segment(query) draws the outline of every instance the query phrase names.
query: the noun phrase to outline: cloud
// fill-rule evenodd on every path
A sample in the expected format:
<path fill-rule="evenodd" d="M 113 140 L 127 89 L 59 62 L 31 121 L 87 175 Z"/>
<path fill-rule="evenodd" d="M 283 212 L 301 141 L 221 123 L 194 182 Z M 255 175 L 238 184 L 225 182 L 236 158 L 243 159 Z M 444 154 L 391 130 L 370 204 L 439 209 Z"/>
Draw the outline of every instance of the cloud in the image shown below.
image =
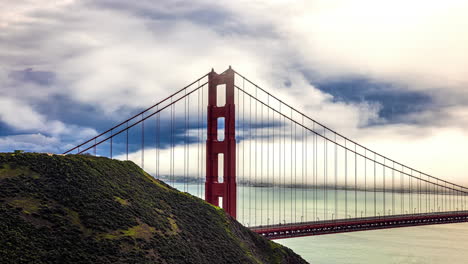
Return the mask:
<path fill-rule="evenodd" d="M 287 9 L 289 21 L 283 27 L 297 48 L 312 65 L 320 65 L 320 72 L 326 74 L 361 74 L 374 77 L 380 80 L 400 81 L 419 89 L 435 88 L 449 86 L 455 89 L 467 84 L 465 48 L 468 42 L 467 26 L 468 20 L 464 14 L 468 9 L 468 4 L 463 1 L 454 0 L 442 2 L 438 1 L 395 1 L 387 2 L 363 0 L 355 1 L 319 1 L 304 5 L 301 9 L 292 7 Z"/>
<path fill-rule="evenodd" d="M 58 121 L 47 121 L 44 116 L 34 111 L 30 106 L 23 102 L 10 98 L 0 97 L 0 120 L 10 126 L 20 131 L 35 130 L 43 132 L 48 132 L 52 134 L 58 134 L 63 133 L 66 128 L 64 124 Z"/>
<path fill-rule="evenodd" d="M 39 133 L 59 139 L 62 144 L 67 145 L 94 133 L 95 118 L 78 117 L 70 109 L 77 106 L 91 106 L 93 115 L 99 115 L 101 120 L 119 120 L 161 99 L 214 67 L 219 73 L 230 65 L 278 97 L 312 117 L 354 139 L 367 142 L 383 153 L 390 146 L 375 144 L 385 135 L 390 138 L 393 132 L 408 138 L 395 137 L 395 141 L 405 146 L 409 138 L 419 137 L 430 142 L 434 137 L 438 143 L 445 136 L 455 132 L 460 140 L 468 140 L 460 130 L 468 126 L 465 116 L 468 99 L 465 87 L 468 82 L 466 48 L 468 41 L 466 13 L 468 6 L 464 1 L 396 1 L 388 2 L 364 0 L 352 1 L 278 1 L 224 1 L 216 3 L 201 1 L 186 3 L 179 1 L 140 1 L 133 3 L 126 1 L 31 1 L 5 3 L 0 16 L 0 58 L 3 62 L 0 68 L 0 117 L 3 122 L 23 133 Z M 377 82 L 392 84 L 381 89 L 390 90 L 397 100 L 400 92 L 430 97 L 428 106 L 420 111 L 411 111 L 391 122 L 380 114 L 383 100 L 337 100 L 333 93 L 318 89 L 316 84 L 356 76 Z M 65 98 L 71 103 L 64 112 L 69 116 L 51 117 L 45 109 L 58 98 Z M 426 153 L 432 144 L 420 144 L 421 152 Z M 448 141 L 453 148 L 457 142 Z M 75 137 L 75 129 L 81 132 Z"/>
<path fill-rule="evenodd" d="M 39 11 L 43 11 L 45 10 L 50 11 L 59 10 L 63 7 L 75 1 L 73 0 L 60 0 L 52 1 L 42 0 L 38 1 L 32 0 L 24 0 L 22 1 L 4 2 L 1 5 L 0 18 L 0 28 L 5 28 L 11 25 L 16 23 L 35 22 L 36 20 L 29 14 Z"/>
<path fill-rule="evenodd" d="M 49 137 L 42 134 L 22 134 L 20 135 L 15 135 L 0 137 L 0 147 L 1 145 L 0 151 L 6 152 L 14 150 L 26 150 L 34 152 L 43 152 L 58 151 L 57 144 L 61 143 L 57 138 L 53 137 Z"/>
<path fill-rule="evenodd" d="M 291 51 L 282 47 L 283 42 L 267 34 L 252 35 L 241 33 L 229 35 L 222 34 L 214 28 L 199 24 L 194 17 L 183 17 L 179 20 L 172 20 L 131 15 L 120 9 L 105 12 L 97 9 L 86 10 L 82 5 L 74 4 L 74 8 L 83 9 L 79 14 L 66 17 L 53 13 L 49 14 L 45 20 L 41 15 L 35 24 L 22 29 L 14 28 L 14 33 L 7 34 L 10 48 L 16 49 L 15 55 L 4 55 L 11 61 L 21 62 L 20 57 L 28 57 L 28 62 L 23 66 L 31 66 L 30 62 L 49 61 L 41 66 L 56 73 L 57 84 L 47 89 L 48 95 L 65 94 L 81 102 L 97 104 L 109 115 L 123 105 L 141 107 L 149 105 L 156 100 L 155 95 L 167 95 L 169 90 L 184 86 L 188 81 L 204 73 L 212 67 L 223 70 L 228 64 L 237 65 L 242 72 L 253 72 L 251 79 L 268 80 L 273 84 L 284 81 L 290 73 L 296 74 L 290 68 L 294 62 L 288 62 L 287 58 L 295 55 Z M 24 47 L 15 48 L 15 43 L 23 39 L 33 31 L 42 32 L 35 40 L 38 50 L 24 50 Z M 183 8 L 171 12 L 176 15 L 190 12 Z M 303 84 L 305 80 L 301 79 L 294 86 Z M 273 68 L 262 65 L 278 65 Z M 173 6 L 167 3 L 160 6 Z M 270 78 L 276 75 L 275 79 Z"/>
<path fill-rule="evenodd" d="M 14 129 L 18 131 L 37 131 L 55 136 L 64 135 L 74 135 L 79 137 L 84 136 L 91 136 L 97 133 L 95 130 L 90 128 L 84 128 L 73 125 L 68 125 L 56 120 L 48 120 L 47 117 L 34 110 L 31 106 L 24 102 L 10 98 L 0 97 L 0 120 Z"/>
<path fill-rule="evenodd" d="M 358 141 L 373 150 L 377 150 L 382 154 L 386 156 L 413 168 L 421 170 L 433 176 L 452 182 L 464 185 L 468 185 L 468 181 L 466 177 L 466 150 L 468 143 L 466 132 L 462 129 L 442 128 L 435 127 L 428 129 L 417 130 L 419 128 L 411 125 L 392 125 L 390 126 L 365 129 Z"/>

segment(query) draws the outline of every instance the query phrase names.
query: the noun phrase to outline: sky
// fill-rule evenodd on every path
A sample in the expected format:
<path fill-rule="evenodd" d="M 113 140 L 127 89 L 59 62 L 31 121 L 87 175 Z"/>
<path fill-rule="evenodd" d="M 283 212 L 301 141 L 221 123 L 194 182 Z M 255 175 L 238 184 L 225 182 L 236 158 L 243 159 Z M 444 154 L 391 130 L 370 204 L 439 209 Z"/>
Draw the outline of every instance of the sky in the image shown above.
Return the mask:
<path fill-rule="evenodd" d="M 468 136 L 468 2 L 461 0 L 416 0 L 412 1 L 338 0 L 295 1 L 275 0 L 243 1 L 199 1 L 49 0 L 0 1 L 0 151 L 24 150 L 28 151 L 60 153 L 69 147 L 89 138 L 149 106 L 212 69 L 221 72 L 231 65 L 239 72 L 315 119 L 369 148 L 426 173 L 458 183 L 468 184 L 467 170 Z"/>

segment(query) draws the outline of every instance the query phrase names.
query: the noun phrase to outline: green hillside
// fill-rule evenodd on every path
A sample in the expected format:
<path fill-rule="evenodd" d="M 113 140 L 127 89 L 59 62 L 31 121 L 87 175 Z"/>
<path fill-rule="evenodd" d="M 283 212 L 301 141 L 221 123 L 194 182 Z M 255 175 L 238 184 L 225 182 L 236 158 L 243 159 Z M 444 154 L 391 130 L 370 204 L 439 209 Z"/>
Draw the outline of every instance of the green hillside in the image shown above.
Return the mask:
<path fill-rule="evenodd" d="M 18 154 L 2 153 L 0 160 L 0 263 L 307 263 L 289 249 L 262 238 L 242 226 L 224 213 L 224 211 L 188 194 L 180 192 L 151 177 L 132 162 L 125 162 L 97 157 L 77 155 Z"/>

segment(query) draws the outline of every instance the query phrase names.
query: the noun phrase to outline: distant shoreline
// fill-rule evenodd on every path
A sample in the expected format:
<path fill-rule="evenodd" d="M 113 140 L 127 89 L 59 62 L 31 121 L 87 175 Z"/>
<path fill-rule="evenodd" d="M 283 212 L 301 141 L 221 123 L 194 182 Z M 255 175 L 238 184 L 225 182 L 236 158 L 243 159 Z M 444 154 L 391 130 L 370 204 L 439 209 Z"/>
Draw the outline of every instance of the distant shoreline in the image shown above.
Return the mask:
<path fill-rule="evenodd" d="M 356 191 L 373 193 L 374 192 L 384 193 L 384 189 L 378 186 L 375 190 L 371 188 L 365 188 L 361 186 L 357 186 L 357 188 L 351 186 L 337 185 L 336 187 L 333 185 L 324 186 L 326 185 L 313 185 L 309 184 L 305 186 L 297 184 L 286 184 L 278 185 L 278 183 L 259 183 L 244 181 L 238 181 L 236 185 L 244 187 L 267 188 L 277 188 L 300 189 L 323 190 Z M 182 184 L 186 183 L 191 184 L 204 185 L 205 182 L 204 179 L 195 178 L 191 177 L 176 176 L 174 177 L 162 177 L 156 178 L 170 184 L 174 183 L 178 184 Z M 385 189 L 386 193 L 399 193 L 403 194 L 408 193 L 450 195 L 454 195 L 453 193 L 447 192 L 440 192 L 429 190 L 427 190 L 423 187 L 419 190 L 413 187 L 413 189 L 411 192 L 407 189 L 396 188 L 393 190 L 389 189 Z"/>

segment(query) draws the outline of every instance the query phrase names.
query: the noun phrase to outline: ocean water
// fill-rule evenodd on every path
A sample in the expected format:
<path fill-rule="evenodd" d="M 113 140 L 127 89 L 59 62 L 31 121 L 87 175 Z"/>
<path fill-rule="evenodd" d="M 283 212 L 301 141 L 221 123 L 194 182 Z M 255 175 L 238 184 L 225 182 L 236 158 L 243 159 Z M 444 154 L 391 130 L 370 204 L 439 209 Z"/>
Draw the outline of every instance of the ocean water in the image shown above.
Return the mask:
<path fill-rule="evenodd" d="M 256 187 L 238 186 L 237 219 L 246 226 L 255 226 L 271 224 L 354 217 L 380 215 L 404 214 L 439 211 L 466 210 L 468 206 L 468 197 L 455 196 L 450 194 L 416 193 L 369 192 L 350 190 L 299 189 L 271 187 Z M 306 237 L 282 239 L 275 241 L 290 248 L 311 263 L 446 263 L 468 263 L 468 223 L 415 227 L 410 227 Z M 175 188 L 203 198 L 203 185 L 174 183 Z"/>
<path fill-rule="evenodd" d="M 309 262 L 317 264 L 342 263 L 357 263 L 361 264 L 370 263 L 403 263 L 438 264 L 446 263 L 455 264 L 463 264 L 468 263 L 468 223 L 449 224 L 417 227 L 411 227 L 337 234 L 276 240 L 279 243 L 290 248 Z"/>

